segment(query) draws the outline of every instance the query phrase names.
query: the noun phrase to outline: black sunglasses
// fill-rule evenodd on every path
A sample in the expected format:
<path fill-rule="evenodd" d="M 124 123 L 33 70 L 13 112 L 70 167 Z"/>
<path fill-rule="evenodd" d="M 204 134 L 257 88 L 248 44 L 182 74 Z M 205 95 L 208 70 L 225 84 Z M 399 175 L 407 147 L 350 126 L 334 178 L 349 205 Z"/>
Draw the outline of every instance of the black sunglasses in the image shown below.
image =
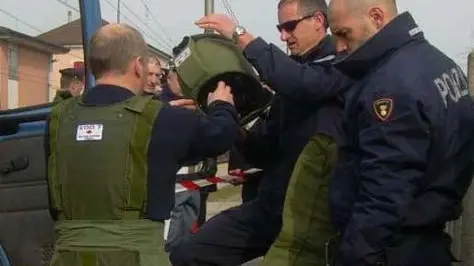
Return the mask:
<path fill-rule="evenodd" d="M 285 30 L 287 32 L 293 32 L 299 23 L 304 20 L 310 18 L 314 16 L 313 13 L 312 15 L 308 15 L 301 18 L 300 19 L 292 20 L 282 23 L 276 26 L 279 32 L 280 32 L 283 30 Z"/>

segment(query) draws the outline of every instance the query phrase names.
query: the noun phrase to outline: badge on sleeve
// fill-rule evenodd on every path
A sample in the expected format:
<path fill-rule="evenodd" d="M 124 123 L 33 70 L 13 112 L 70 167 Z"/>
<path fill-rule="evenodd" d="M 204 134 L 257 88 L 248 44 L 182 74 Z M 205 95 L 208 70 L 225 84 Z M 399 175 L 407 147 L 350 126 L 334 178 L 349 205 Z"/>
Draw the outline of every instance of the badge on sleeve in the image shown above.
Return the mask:
<path fill-rule="evenodd" d="M 374 100 L 373 107 L 374 111 L 378 119 L 382 121 L 385 121 L 391 116 L 393 108 L 393 99 L 391 98 L 381 98 L 375 101 Z"/>

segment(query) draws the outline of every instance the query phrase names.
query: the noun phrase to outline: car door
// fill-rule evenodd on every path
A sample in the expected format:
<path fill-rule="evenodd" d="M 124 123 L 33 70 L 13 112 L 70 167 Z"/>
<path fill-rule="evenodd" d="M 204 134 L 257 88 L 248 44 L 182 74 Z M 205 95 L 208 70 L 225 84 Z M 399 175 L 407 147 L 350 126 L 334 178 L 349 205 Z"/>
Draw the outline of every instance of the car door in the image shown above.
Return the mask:
<path fill-rule="evenodd" d="M 44 141 L 46 120 L 53 105 L 52 101 L 58 91 L 67 91 L 77 67 L 83 67 L 87 45 L 83 45 L 83 40 L 89 40 L 92 34 L 101 26 L 100 0 L 78 0 L 72 1 L 54 0 L 28 1 L 28 9 L 24 6 L 27 1 L 2 0 L 0 4 L 0 76 L 0 266 L 38 266 L 49 265 L 53 253 L 55 237 L 54 224 L 49 214 L 49 209 L 46 164 Z M 89 74 L 86 79 L 81 81 L 90 88 L 94 82 Z M 67 44 L 75 40 L 75 45 Z"/>
<path fill-rule="evenodd" d="M 48 209 L 48 195 L 47 191 L 45 155 L 43 147 L 45 118 L 49 111 L 50 104 L 40 106 L 30 107 L 0 112 L 0 242 L 3 248 L 4 264 L 7 260 L 13 265 L 48 265 L 52 254 L 54 239 L 53 223 L 50 217 Z"/>

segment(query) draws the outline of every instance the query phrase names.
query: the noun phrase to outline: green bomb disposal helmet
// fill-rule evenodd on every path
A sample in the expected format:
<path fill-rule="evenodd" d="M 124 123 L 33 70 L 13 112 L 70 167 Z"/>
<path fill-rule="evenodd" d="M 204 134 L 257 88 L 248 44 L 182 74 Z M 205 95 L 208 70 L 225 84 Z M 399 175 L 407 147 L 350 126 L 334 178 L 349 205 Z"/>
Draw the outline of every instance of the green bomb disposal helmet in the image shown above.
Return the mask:
<path fill-rule="evenodd" d="M 176 70 L 179 79 L 183 95 L 195 99 L 200 109 L 205 112 L 207 107 L 207 97 L 210 92 L 214 91 L 219 81 L 223 81 L 232 88 L 235 106 L 240 117 L 240 123 L 245 124 L 257 117 L 271 102 L 273 94 L 267 90 L 263 88 L 254 70 L 250 64 L 245 58 L 239 48 L 231 41 L 219 35 L 210 33 L 185 37 L 179 45 L 173 49 L 174 57 L 170 66 Z"/>

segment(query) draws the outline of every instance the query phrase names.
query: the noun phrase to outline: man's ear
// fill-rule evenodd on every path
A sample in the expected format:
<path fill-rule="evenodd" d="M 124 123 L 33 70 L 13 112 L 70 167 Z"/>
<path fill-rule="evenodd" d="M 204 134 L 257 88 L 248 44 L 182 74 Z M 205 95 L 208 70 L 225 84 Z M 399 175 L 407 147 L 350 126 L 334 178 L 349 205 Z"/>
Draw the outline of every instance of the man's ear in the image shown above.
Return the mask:
<path fill-rule="evenodd" d="M 320 12 L 316 12 L 314 15 L 314 19 L 325 29 L 325 26 L 327 22 L 326 21 L 326 16 L 324 14 Z"/>
<path fill-rule="evenodd" d="M 137 77 L 141 77 L 146 70 L 147 73 L 147 68 L 148 64 L 144 64 L 146 63 L 143 57 L 136 57 L 133 61 L 133 68 L 134 72 Z"/>
<path fill-rule="evenodd" d="M 372 23 L 377 30 L 379 30 L 385 26 L 385 18 L 386 20 L 385 12 L 379 7 L 371 7 L 369 10 L 369 17 Z"/>

